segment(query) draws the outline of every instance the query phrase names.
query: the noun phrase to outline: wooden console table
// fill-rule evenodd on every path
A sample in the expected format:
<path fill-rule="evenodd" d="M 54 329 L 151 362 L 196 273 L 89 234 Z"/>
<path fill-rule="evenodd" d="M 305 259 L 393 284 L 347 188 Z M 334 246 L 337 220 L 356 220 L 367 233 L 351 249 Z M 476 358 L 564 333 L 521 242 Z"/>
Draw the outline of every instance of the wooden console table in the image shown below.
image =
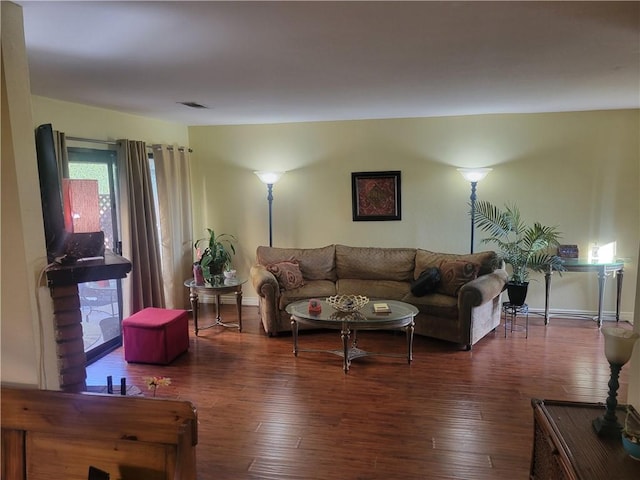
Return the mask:
<path fill-rule="evenodd" d="M 530 475 L 530 480 L 601 480 L 605 479 L 626 480 L 636 480 L 640 478 L 640 463 L 628 456 L 622 445 L 620 437 L 611 438 L 599 437 L 593 429 L 592 420 L 604 414 L 605 408 L 604 404 L 555 401 L 533 399 L 532 404 L 534 411 L 534 441 Z M 622 423 L 625 418 L 625 406 L 619 405 L 617 412 L 618 420 Z M 640 426 L 640 417 L 637 411 L 633 410 L 631 421 Z"/>
<path fill-rule="evenodd" d="M 598 306 L 597 319 L 598 327 L 602 326 L 602 312 L 604 299 L 605 283 L 607 276 L 614 274 L 617 280 L 616 313 L 615 317 L 617 322 L 619 321 L 620 305 L 622 287 L 624 262 L 600 263 L 591 263 L 585 260 L 575 259 L 567 259 L 564 263 L 565 270 L 569 272 L 596 272 L 598 276 L 599 287 Z M 544 317 L 545 325 L 549 323 L 550 308 L 549 295 L 550 297 L 551 276 L 552 272 L 550 269 L 545 275 L 545 306 Z"/>

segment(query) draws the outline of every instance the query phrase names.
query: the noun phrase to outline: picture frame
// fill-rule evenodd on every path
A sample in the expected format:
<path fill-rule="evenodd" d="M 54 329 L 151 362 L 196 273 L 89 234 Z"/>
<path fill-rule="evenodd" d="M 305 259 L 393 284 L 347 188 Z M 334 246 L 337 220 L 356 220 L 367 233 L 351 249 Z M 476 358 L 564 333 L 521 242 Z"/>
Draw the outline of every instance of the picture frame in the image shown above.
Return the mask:
<path fill-rule="evenodd" d="M 352 172 L 352 207 L 353 221 L 384 221 L 401 220 L 401 171 L 380 171 L 378 172 Z"/>

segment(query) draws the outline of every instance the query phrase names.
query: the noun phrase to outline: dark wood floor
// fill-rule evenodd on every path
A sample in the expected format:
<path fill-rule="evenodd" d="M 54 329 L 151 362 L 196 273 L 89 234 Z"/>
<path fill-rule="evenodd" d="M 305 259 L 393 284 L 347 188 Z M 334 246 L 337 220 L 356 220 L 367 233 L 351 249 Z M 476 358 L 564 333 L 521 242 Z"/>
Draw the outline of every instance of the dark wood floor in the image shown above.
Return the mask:
<path fill-rule="evenodd" d="M 121 348 L 87 367 L 88 385 L 104 384 L 106 376 L 126 377 L 128 382 L 145 390 L 143 376 L 160 375 L 171 377 L 172 386 L 158 388 L 158 397 L 188 399 L 198 408 L 199 438 L 197 449 L 198 479 L 484 479 L 528 479 L 533 429 L 531 398 L 600 402 L 606 400 L 609 369 L 604 356 L 602 335 L 593 321 L 581 319 L 553 319 L 546 328 L 541 317 L 531 315 L 528 340 L 523 330 L 505 335 L 502 327 L 479 342 L 470 352 L 460 351 L 450 344 L 419 336 L 415 338 L 413 364 L 401 358 L 369 357 L 355 360 L 348 375 L 343 373 L 340 357 L 322 353 L 301 353 L 298 358 L 293 357 L 291 335 L 268 338 L 260 328 L 256 307 L 243 307 L 244 332 L 218 327 L 202 331 L 196 338 L 191 330 L 190 351 L 168 366 L 126 364 Z M 358 346 L 375 351 L 404 352 L 404 335 L 391 332 L 362 332 Z M 338 348 L 340 343 L 337 331 L 301 333 L 300 348 Z M 622 368 L 619 397 L 626 400 L 628 368 Z M 235 307 L 223 306 L 223 318 L 229 321 L 235 319 Z M 206 304 L 200 324 L 212 315 Z"/>

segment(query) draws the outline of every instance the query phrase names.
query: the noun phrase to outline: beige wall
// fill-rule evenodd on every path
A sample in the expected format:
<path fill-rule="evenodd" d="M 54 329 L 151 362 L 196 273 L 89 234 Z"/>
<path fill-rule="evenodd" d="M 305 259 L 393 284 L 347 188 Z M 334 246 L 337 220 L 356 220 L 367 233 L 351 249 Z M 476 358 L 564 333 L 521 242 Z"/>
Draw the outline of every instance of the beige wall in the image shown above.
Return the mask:
<path fill-rule="evenodd" d="M 73 103 L 60 101 L 44 97 L 32 96 L 33 122 L 34 126 L 51 122 L 53 129 L 65 132 L 69 136 L 112 141 L 125 138 L 131 140 L 137 140 L 144 141 L 148 144 L 177 144 L 183 146 L 188 146 L 188 130 L 186 126 L 134 115 Z M 95 148 L 100 148 L 93 144 L 87 144 Z"/>
<path fill-rule="evenodd" d="M 40 322 L 38 311 L 42 312 L 42 318 L 52 318 L 52 308 L 48 290 L 38 286 L 39 274 L 46 265 L 46 256 L 40 197 L 33 192 L 39 192 L 33 128 L 30 110 L 30 88 L 23 29 L 22 10 L 14 4 L 1 1 L 2 87 L 1 94 L 2 106 L 1 219 L 1 302 L 0 315 L 1 337 L 1 378 L 3 383 L 45 386 L 52 388 L 59 388 L 51 322 Z"/>
<path fill-rule="evenodd" d="M 640 410 L 640 339 L 635 343 L 633 354 L 628 367 L 630 372 L 629 377 L 629 388 L 627 401 L 632 404 L 638 410 Z M 637 308 L 640 304 L 640 283 L 636 284 L 635 302 L 636 308 L 634 314 L 634 331 L 640 334 L 640 309 Z M 640 245 L 639 247 L 639 255 L 640 253 Z"/>
<path fill-rule="evenodd" d="M 258 244 L 268 244 L 266 188 L 251 171 L 256 170 L 284 170 L 288 171 L 274 187 L 274 246 L 316 247 L 333 243 L 378 246 L 415 246 L 432 250 L 463 253 L 469 250 L 470 225 L 468 213 L 470 186 L 454 168 L 459 167 L 493 167 L 493 171 L 478 186 L 478 198 L 500 204 L 517 202 L 526 220 L 559 226 L 565 243 L 576 243 L 584 254 L 590 242 L 618 241 L 618 256 L 626 259 L 622 306 L 623 317 L 631 321 L 635 295 L 640 225 L 639 176 L 639 110 L 478 116 L 238 126 L 189 127 L 193 163 L 194 227 L 197 234 L 207 227 L 239 236 L 240 250 L 235 263 L 241 274 L 247 274 Z M 402 174 L 402 220 L 387 222 L 352 222 L 351 171 L 401 170 Z M 597 310 L 597 279 L 595 274 L 568 273 L 553 278 L 552 307 L 569 312 Z M 544 279 L 536 275 L 527 301 L 534 310 L 544 308 Z M 605 311 L 615 310 L 613 282 L 607 283 Z M 246 297 L 256 296 L 248 286 Z M 486 247 L 477 243 L 476 251 Z"/>

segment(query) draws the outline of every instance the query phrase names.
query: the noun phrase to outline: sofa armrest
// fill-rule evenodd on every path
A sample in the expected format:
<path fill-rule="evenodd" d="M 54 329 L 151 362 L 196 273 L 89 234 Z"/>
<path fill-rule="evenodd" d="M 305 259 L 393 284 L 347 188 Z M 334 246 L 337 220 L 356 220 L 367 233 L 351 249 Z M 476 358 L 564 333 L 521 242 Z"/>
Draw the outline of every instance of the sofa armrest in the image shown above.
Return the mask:
<path fill-rule="evenodd" d="M 250 277 L 254 288 L 258 295 L 266 299 L 272 298 L 274 302 L 279 290 L 279 286 L 275 277 L 265 266 L 258 264 L 251 266 L 250 273 Z"/>
<path fill-rule="evenodd" d="M 508 272 L 504 269 L 497 269 L 492 272 L 478 277 L 462 286 L 458 295 L 458 300 L 459 308 L 463 303 L 470 307 L 476 307 L 490 301 L 499 295 L 504 289 L 508 279 Z"/>
<path fill-rule="evenodd" d="M 257 264 L 250 268 L 250 279 L 255 290 L 258 295 L 259 307 L 259 315 L 265 331 L 270 336 L 278 331 L 278 319 L 279 315 L 278 308 L 278 299 L 280 292 L 279 285 L 274 275 L 263 265 Z"/>

